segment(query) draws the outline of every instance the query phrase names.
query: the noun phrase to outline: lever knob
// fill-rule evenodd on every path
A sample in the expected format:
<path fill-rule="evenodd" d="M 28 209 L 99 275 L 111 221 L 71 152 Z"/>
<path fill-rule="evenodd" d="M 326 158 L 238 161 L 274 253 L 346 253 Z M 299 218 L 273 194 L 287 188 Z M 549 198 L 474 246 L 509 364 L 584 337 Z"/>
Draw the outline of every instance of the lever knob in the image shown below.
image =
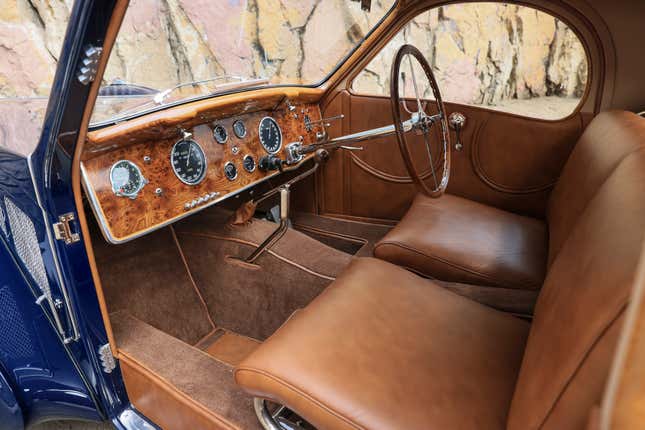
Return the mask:
<path fill-rule="evenodd" d="M 283 161 L 278 157 L 274 155 L 266 155 L 261 157 L 258 164 L 259 169 L 264 172 L 278 170 L 282 171 Z"/>

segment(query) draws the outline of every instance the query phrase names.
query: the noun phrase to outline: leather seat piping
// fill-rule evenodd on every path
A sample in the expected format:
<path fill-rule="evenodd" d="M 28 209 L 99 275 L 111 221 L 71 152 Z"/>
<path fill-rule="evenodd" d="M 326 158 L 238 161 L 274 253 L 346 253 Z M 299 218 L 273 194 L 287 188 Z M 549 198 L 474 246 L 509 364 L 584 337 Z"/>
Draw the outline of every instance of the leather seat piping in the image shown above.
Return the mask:
<path fill-rule="evenodd" d="M 420 250 L 397 241 L 384 241 L 386 242 L 381 242 L 375 246 L 374 251 L 375 255 L 377 249 L 383 246 L 388 246 L 388 245 L 401 248 L 428 258 L 465 272 L 469 273 L 482 279 L 503 287 L 511 289 L 523 289 L 516 286 L 505 282 L 501 282 L 497 279 L 493 279 L 485 274 L 446 260 L 436 256 L 428 254 Z M 529 289 L 538 290 L 542 285 L 536 285 L 531 283 L 527 283 Z M 429 273 L 421 272 L 417 270 L 413 271 L 417 273 L 421 273 L 424 277 L 433 277 Z"/>

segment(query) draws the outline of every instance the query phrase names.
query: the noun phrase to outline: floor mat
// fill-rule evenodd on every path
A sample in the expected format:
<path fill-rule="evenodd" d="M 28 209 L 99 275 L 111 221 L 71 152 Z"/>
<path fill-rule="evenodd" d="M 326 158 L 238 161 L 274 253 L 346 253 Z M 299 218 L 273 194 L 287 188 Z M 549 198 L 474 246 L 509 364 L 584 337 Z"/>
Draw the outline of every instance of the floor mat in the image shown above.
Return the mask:
<path fill-rule="evenodd" d="M 261 429 L 254 411 L 252 397 L 243 392 L 235 383 L 232 366 L 216 359 L 200 350 L 177 339 L 133 317 L 124 311 L 109 315 L 120 353 L 138 362 L 149 371 L 210 411 L 238 428 L 247 429 Z M 158 406 L 144 401 L 134 405 L 154 421 L 160 420 L 154 415 L 160 412 Z M 132 387 L 128 387 L 128 378 L 125 382 L 129 392 Z"/>
<path fill-rule="evenodd" d="M 293 222 L 294 228 L 337 249 L 353 254 L 358 257 L 369 257 L 373 256 L 373 249 L 376 243 L 382 239 L 394 226 L 389 225 L 368 223 L 325 216 L 308 213 L 296 213 L 293 217 Z"/>
<path fill-rule="evenodd" d="M 96 260 L 109 313 L 125 310 L 137 318 L 189 344 L 193 344 L 213 330 L 214 326 L 185 266 L 170 229 L 166 228 L 125 244 L 115 245 L 108 244 L 100 235 L 94 225 L 92 242 Z"/>
<path fill-rule="evenodd" d="M 194 216 L 189 220 L 176 224 L 174 228 L 196 284 L 201 292 L 216 326 L 259 340 L 267 339 L 295 310 L 305 307 L 351 262 L 352 256 L 317 241 L 298 231 L 289 228 L 285 235 L 251 265 L 242 263 L 237 258 L 245 258 L 278 226 L 273 223 L 255 219 L 248 226 L 234 227 L 227 225 L 226 221 L 230 214 L 220 210 L 208 210 Z"/>
<path fill-rule="evenodd" d="M 261 343 L 260 341 L 222 329 L 218 329 L 202 340 L 195 346 L 221 361 L 233 366 L 237 366 L 240 362 L 254 351 Z"/>

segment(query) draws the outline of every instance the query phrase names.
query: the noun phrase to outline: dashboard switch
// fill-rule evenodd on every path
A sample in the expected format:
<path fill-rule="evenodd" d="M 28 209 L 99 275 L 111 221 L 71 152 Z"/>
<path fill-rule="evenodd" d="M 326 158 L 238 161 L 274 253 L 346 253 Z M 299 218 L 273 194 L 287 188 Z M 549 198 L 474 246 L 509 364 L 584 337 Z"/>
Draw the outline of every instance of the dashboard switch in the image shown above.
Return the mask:
<path fill-rule="evenodd" d="M 273 171 L 277 170 L 282 171 L 283 165 L 283 161 L 278 157 L 274 155 L 266 155 L 260 158 L 258 166 L 260 170 L 264 172 L 269 171 Z"/>

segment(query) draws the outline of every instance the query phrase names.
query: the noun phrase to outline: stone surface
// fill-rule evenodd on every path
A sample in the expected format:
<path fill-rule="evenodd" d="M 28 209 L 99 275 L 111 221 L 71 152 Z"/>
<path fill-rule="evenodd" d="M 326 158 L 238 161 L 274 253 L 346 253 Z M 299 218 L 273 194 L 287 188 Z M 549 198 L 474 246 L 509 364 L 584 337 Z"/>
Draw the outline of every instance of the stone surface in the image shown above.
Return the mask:
<path fill-rule="evenodd" d="M 394 53 L 404 42 L 417 46 L 431 63 L 445 100 L 457 102 L 492 106 L 509 104 L 504 101 L 530 99 L 538 97 L 551 96 L 579 99 L 584 92 L 587 78 L 587 65 L 585 51 L 577 37 L 567 26 L 550 15 L 522 6 L 488 3 L 443 6 L 420 15 L 402 29 L 400 34 L 378 55 L 371 61 L 366 70 L 354 83 L 354 90 L 363 93 L 389 94 L 389 69 Z M 551 97 L 550 101 L 557 104 L 555 99 Z M 563 105 L 572 105 L 564 101 Z"/>

